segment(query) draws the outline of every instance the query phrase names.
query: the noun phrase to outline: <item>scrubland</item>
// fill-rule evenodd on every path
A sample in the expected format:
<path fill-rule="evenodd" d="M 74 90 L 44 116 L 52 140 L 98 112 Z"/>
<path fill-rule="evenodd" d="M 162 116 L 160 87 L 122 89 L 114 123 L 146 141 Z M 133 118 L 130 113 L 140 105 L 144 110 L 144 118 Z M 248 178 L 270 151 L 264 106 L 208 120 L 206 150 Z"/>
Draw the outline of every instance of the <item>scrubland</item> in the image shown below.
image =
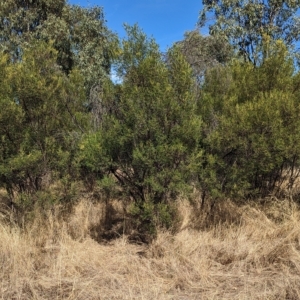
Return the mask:
<path fill-rule="evenodd" d="M 184 199 L 176 201 L 180 218 L 175 229 L 168 231 L 158 230 L 157 237 L 149 244 L 131 242 L 128 233 L 108 241 L 96 235 L 107 218 L 105 204 L 82 198 L 71 211 L 65 215 L 61 213 L 61 207 L 57 206 L 46 212 L 37 210 L 33 218 L 22 225 L 22 221 L 17 222 L 16 213 L 2 207 L 1 214 L 0 237 L 0 295 L 1 299 L 188 299 L 300 299 L 300 209 L 296 203 L 285 200 L 270 199 L 260 204 L 246 203 L 238 205 L 228 200 L 218 202 L 212 210 L 200 208 Z M 112 203 L 115 215 L 121 220 L 122 211 L 120 203 L 116 201 Z"/>

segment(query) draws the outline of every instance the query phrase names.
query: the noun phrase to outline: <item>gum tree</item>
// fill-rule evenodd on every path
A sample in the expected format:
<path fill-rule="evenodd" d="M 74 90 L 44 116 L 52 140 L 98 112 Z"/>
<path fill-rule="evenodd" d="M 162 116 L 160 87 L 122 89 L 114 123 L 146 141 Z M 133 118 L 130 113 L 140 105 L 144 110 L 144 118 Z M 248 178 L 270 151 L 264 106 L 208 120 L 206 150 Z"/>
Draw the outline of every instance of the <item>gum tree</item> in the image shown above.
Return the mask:
<path fill-rule="evenodd" d="M 296 13 L 300 6 L 300 0 L 286 0 L 282 1 L 274 0 L 202 0 L 203 8 L 200 13 L 198 23 L 200 27 L 208 25 L 211 35 L 222 36 L 226 38 L 235 48 L 238 54 L 242 56 L 246 60 L 257 66 L 268 56 L 268 52 L 263 46 L 265 38 L 275 41 L 279 39 L 283 40 L 286 46 L 289 47 L 299 40 L 299 18 Z"/>

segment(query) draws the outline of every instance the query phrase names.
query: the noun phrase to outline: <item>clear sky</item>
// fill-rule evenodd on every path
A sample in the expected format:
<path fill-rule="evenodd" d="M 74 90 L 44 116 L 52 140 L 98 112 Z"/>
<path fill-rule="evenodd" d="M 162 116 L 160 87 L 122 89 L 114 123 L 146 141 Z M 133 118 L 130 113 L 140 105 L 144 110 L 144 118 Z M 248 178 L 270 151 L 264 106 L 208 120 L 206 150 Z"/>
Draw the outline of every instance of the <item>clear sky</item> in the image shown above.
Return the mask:
<path fill-rule="evenodd" d="M 175 42 L 181 40 L 185 31 L 191 30 L 195 29 L 199 12 L 202 6 L 202 0 L 69 0 L 69 4 L 74 4 L 86 7 L 98 5 L 103 7 L 108 26 L 112 31 L 117 32 L 120 37 L 124 37 L 123 23 L 127 23 L 130 25 L 137 23 L 147 35 L 155 37 L 156 42 L 160 45 L 162 51 Z"/>

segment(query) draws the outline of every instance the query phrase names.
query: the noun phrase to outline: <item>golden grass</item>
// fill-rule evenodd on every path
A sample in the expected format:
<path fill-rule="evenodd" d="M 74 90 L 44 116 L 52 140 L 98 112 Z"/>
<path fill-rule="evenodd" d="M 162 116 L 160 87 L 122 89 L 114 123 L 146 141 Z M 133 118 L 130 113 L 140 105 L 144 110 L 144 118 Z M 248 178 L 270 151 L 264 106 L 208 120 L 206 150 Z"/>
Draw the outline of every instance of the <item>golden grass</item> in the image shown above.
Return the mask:
<path fill-rule="evenodd" d="M 57 210 L 53 210 L 45 216 L 38 217 L 25 229 L 2 222 L 0 226 L 0 299 L 177 299 L 300 299 L 300 211 L 297 206 L 286 201 L 273 201 L 263 207 L 246 205 L 239 207 L 228 201 L 216 208 L 216 215 L 223 213 L 223 218 L 215 219 L 213 226 L 200 230 L 195 229 L 201 222 L 196 222 L 195 210 L 185 200 L 178 203 L 182 216 L 182 226 L 178 233 L 159 232 L 157 239 L 149 245 L 138 245 L 130 244 L 125 236 L 108 243 L 98 243 L 90 237 L 90 228 L 95 228 L 104 218 L 103 205 L 82 200 L 68 219 L 61 219 Z M 206 217 L 198 215 L 199 219 Z"/>

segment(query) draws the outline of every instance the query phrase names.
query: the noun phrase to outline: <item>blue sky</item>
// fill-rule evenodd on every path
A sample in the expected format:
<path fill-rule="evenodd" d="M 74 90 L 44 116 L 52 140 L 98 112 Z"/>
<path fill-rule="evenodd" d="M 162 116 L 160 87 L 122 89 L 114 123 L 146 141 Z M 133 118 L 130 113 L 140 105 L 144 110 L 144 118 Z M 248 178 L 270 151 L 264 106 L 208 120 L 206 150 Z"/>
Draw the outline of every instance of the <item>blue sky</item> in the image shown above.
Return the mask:
<path fill-rule="evenodd" d="M 156 41 L 160 46 L 162 51 L 175 42 L 182 39 L 185 31 L 191 30 L 195 29 L 199 12 L 202 6 L 202 0 L 88 0 L 69 0 L 69 3 L 87 7 L 96 5 L 103 6 L 108 27 L 113 31 L 117 32 L 120 37 L 124 37 L 123 23 L 127 23 L 131 25 L 138 23 L 139 25 L 147 35 L 154 37 Z"/>

